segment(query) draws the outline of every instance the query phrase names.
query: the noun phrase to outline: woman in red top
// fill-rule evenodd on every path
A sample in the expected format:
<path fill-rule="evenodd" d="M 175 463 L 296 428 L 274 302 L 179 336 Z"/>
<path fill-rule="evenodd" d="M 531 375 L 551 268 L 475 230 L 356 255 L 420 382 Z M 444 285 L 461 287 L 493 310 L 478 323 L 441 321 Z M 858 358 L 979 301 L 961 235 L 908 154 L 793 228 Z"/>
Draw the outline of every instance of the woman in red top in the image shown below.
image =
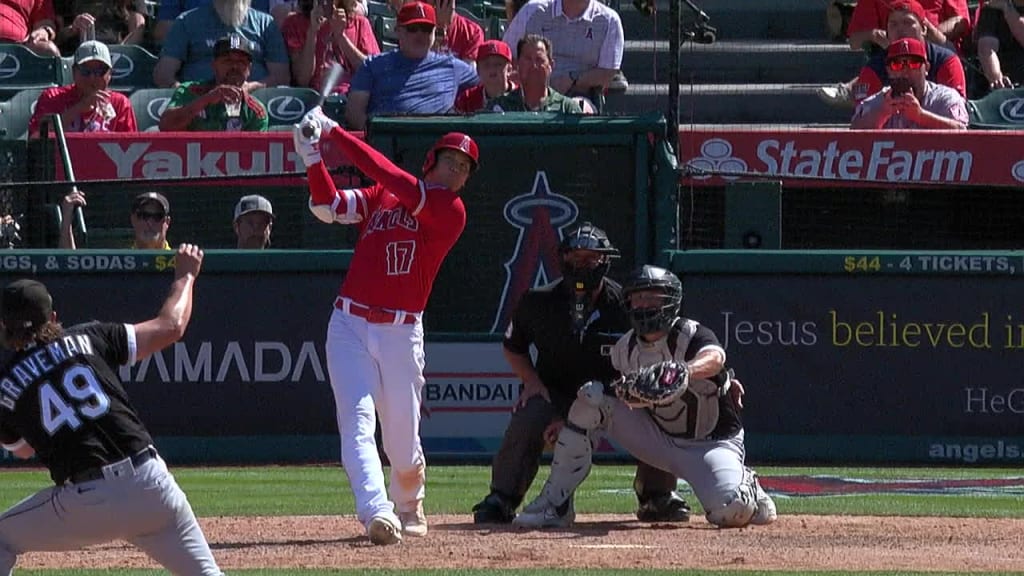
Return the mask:
<path fill-rule="evenodd" d="M 300 0 L 300 10 L 288 16 L 281 29 L 290 55 L 294 85 L 306 86 L 319 90 L 322 74 L 336 62 L 342 64 L 344 71 L 335 89 L 336 93 L 347 94 L 352 77 L 367 57 L 380 52 L 370 21 L 356 10 L 356 0 L 333 0 L 330 14 L 325 14 L 325 6 L 318 0 Z"/>

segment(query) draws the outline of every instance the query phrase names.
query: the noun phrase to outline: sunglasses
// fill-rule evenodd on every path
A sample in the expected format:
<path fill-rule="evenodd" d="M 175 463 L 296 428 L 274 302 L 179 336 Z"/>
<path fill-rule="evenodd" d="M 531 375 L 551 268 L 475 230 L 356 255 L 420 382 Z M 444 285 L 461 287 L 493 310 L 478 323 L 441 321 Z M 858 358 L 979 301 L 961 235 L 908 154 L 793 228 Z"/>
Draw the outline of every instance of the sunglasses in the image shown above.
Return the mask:
<path fill-rule="evenodd" d="M 79 73 L 84 77 L 97 76 L 97 77 L 105 75 L 110 69 L 109 67 L 105 66 L 95 66 L 89 67 L 83 66 L 79 66 L 78 69 Z"/>
<path fill-rule="evenodd" d="M 427 24 L 415 24 L 411 25 L 405 26 L 406 30 L 411 33 L 423 33 L 428 34 L 434 30 L 434 26 Z"/>
<path fill-rule="evenodd" d="M 135 214 L 139 219 L 146 221 L 158 222 L 162 222 L 166 218 L 166 214 L 161 212 L 156 212 L 136 211 Z"/>
<path fill-rule="evenodd" d="M 923 67 L 925 61 L 917 59 L 895 59 L 897 60 L 892 60 L 887 63 L 888 68 L 892 71 L 908 70 L 917 70 Z"/>

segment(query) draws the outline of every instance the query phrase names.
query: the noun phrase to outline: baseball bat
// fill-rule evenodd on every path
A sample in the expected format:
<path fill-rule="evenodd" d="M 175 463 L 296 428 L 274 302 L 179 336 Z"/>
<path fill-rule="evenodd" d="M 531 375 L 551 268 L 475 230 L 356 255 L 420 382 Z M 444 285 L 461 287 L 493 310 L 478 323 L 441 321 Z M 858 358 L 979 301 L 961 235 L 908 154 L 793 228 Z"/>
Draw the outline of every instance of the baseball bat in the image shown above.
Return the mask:
<path fill-rule="evenodd" d="M 340 79 L 343 69 L 340 63 L 335 62 L 331 66 L 325 76 L 321 86 L 319 99 L 316 106 L 322 106 L 327 98 L 333 91 Z M 307 138 L 311 138 L 314 134 L 314 129 L 308 125 L 302 126 L 302 134 Z"/>
<path fill-rule="evenodd" d="M 54 115 L 54 128 L 59 150 L 67 181 L 72 184 L 72 191 L 77 191 L 76 180 L 60 115 Z M 80 229 L 83 234 L 87 234 L 84 215 L 81 206 L 75 206 L 74 218 L 78 220 L 80 224 Z"/>

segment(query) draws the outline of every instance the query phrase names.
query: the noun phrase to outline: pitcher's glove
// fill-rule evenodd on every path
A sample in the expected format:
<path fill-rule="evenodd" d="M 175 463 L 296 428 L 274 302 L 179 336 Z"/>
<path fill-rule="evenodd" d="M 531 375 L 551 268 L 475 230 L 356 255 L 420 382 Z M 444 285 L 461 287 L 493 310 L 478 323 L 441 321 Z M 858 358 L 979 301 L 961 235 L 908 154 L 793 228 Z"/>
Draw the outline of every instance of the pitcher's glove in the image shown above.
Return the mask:
<path fill-rule="evenodd" d="M 632 408 L 649 407 L 670 404 L 688 390 L 689 380 L 688 366 L 684 363 L 679 363 L 672 361 L 664 361 L 653 365 L 642 368 L 638 371 L 624 376 L 611 384 L 620 399 Z"/>

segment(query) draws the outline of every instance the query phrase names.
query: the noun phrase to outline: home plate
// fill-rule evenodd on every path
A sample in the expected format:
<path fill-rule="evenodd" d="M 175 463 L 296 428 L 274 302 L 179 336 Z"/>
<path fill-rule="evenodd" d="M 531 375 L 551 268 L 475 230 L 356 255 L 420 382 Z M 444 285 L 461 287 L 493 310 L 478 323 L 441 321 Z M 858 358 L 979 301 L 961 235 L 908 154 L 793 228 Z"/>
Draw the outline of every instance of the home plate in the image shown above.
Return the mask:
<path fill-rule="evenodd" d="M 661 548 L 664 546 L 636 544 L 584 544 L 580 545 L 573 545 L 570 547 L 589 549 L 654 549 Z"/>

